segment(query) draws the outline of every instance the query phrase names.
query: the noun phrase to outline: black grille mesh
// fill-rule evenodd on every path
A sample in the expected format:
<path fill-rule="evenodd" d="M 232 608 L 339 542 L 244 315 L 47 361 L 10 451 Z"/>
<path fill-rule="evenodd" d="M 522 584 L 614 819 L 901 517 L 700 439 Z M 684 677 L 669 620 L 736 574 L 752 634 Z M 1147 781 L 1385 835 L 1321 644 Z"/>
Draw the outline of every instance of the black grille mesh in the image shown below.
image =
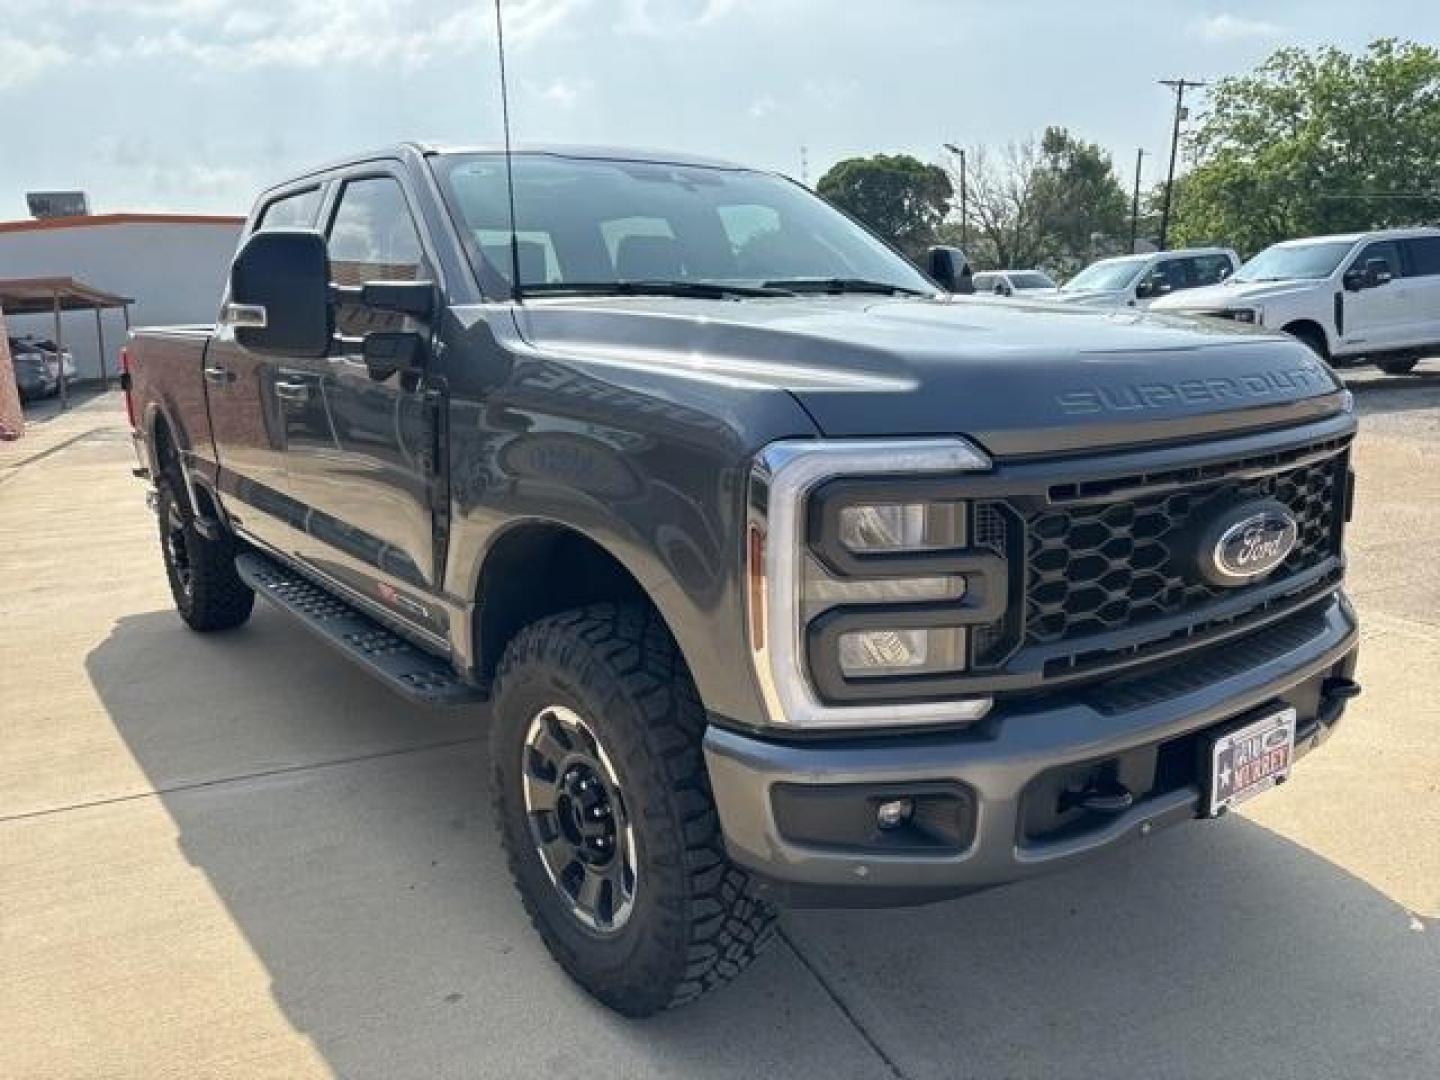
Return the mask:
<path fill-rule="evenodd" d="M 1286 505 L 1297 518 L 1299 533 L 1295 549 L 1283 565 L 1264 580 L 1272 583 L 1317 565 L 1337 551 L 1346 457 L 1342 455 L 1256 479 L 1232 480 L 1171 493 L 1097 504 L 1042 510 L 1027 519 L 1026 645 L 1050 645 L 1199 609 L 1225 593 L 1185 571 L 1177 541 L 1216 504 L 1230 499 L 1273 498 Z"/>

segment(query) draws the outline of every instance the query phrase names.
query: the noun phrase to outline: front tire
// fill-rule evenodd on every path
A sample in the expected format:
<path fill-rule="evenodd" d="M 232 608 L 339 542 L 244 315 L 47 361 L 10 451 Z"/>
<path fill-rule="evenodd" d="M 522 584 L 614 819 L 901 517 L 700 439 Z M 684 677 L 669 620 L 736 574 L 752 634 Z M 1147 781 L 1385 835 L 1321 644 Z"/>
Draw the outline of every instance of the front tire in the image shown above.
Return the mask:
<path fill-rule="evenodd" d="M 601 604 L 542 619 L 521 631 L 506 651 L 498 675 L 491 743 L 497 823 L 516 885 L 532 922 L 555 960 L 594 997 L 624 1015 L 639 1017 L 690 1001 L 736 976 L 773 937 L 774 910 L 748 894 L 748 875 L 728 862 L 700 748 L 706 715 L 682 658 L 658 615 L 644 606 Z"/>
<path fill-rule="evenodd" d="M 209 632 L 233 628 L 247 621 L 253 608 L 254 593 L 239 576 L 234 565 L 234 543 L 228 536 L 209 540 L 196 529 L 193 513 L 184 497 L 176 495 L 169 479 L 159 485 L 158 514 L 160 537 L 166 572 L 177 610 L 185 623 L 196 632 Z"/>

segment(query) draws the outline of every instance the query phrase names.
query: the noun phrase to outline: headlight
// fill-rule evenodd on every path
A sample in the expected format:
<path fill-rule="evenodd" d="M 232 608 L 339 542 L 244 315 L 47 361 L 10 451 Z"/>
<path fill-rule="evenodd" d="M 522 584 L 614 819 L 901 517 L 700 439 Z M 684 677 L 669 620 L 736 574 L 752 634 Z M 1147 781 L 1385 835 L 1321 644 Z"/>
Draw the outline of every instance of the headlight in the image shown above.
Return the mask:
<path fill-rule="evenodd" d="M 769 446 L 752 469 L 747 559 L 750 641 L 771 724 L 800 728 L 884 726 L 964 722 L 985 715 L 991 700 L 964 694 L 953 682 L 966 671 L 970 627 L 1003 614 L 1007 574 L 1000 556 L 968 547 L 970 504 L 947 493 L 955 474 L 989 469 L 986 455 L 962 439 L 835 442 L 787 441 Z"/>

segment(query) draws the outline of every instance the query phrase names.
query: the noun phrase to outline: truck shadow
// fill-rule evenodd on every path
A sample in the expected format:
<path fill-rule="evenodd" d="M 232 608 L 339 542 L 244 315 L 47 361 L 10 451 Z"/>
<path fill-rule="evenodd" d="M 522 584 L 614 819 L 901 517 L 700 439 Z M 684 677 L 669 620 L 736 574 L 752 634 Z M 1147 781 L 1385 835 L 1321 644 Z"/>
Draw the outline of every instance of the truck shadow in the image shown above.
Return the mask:
<path fill-rule="evenodd" d="M 830 998 L 834 995 L 904 1076 L 1440 1075 L 1440 935 L 1418 931 L 1398 906 L 1327 861 L 1243 819 L 1176 830 L 1077 871 L 922 910 L 790 913 L 783 920 L 792 949 L 780 943 L 739 984 L 697 1006 L 641 1023 L 623 1021 L 589 1001 L 550 962 L 513 894 L 490 820 L 482 715 L 429 712 L 389 695 L 274 612 L 260 611 L 251 626 L 222 638 L 189 635 L 169 611 L 124 617 L 86 659 L 87 672 L 108 713 L 174 822 L 183 856 L 203 873 L 268 973 L 274 999 L 340 1076 L 484 1075 L 893 1076 Z"/>

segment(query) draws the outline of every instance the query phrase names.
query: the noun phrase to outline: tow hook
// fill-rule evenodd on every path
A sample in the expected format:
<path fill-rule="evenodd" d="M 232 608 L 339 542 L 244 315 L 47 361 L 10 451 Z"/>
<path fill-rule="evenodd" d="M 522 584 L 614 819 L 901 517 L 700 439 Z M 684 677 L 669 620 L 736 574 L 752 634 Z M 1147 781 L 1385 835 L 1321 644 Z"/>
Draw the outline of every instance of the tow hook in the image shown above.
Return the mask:
<path fill-rule="evenodd" d="M 1063 791 L 1060 797 L 1059 809 L 1063 812 L 1073 808 L 1078 808 L 1090 812 L 1111 815 L 1122 814 L 1134 805 L 1135 799 L 1133 793 L 1122 785 L 1113 782 L 1102 786 L 1092 785 L 1080 791 Z"/>

